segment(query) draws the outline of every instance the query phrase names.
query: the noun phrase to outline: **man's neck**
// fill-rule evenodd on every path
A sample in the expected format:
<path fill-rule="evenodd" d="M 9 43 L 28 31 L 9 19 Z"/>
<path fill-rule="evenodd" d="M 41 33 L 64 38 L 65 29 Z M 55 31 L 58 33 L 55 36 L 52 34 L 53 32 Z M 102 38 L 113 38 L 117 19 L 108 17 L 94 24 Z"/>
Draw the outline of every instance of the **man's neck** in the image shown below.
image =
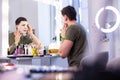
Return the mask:
<path fill-rule="evenodd" d="M 73 20 L 68 22 L 68 26 L 75 24 L 76 24 L 76 20 Z"/>

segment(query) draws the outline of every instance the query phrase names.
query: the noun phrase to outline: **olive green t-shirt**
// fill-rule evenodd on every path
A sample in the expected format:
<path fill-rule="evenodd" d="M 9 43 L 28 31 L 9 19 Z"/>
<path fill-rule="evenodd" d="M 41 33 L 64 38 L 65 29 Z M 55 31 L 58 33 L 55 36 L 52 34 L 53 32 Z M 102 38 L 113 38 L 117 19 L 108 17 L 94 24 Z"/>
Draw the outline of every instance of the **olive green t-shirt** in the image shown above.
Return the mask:
<path fill-rule="evenodd" d="M 68 56 L 68 60 L 69 66 L 75 66 L 79 67 L 80 65 L 80 61 L 81 59 L 86 46 L 86 40 L 87 42 L 86 37 L 86 33 L 82 25 L 78 24 L 73 24 L 75 25 L 72 25 L 69 27 L 68 28 L 65 35 L 66 39 L 67 40 L 71 40 L 73 43 L 73 45 Z"/>
<path fill-rule="evenodd" d="M 9 45 L 10 47 L 9 54 L 13 54 L 16 48 L 15 41 L 15 36 L 13 32 L 11 33 L 9 33 Z M 30 36 L 31 35 L 26 34 L 28 35 L 22 36 L 21 35 L 20 40 L 18 44 L 18 45 L 23 44 L 23 45 L 26 44 L 32 43 L 33 40 L 32 39 Z"/>

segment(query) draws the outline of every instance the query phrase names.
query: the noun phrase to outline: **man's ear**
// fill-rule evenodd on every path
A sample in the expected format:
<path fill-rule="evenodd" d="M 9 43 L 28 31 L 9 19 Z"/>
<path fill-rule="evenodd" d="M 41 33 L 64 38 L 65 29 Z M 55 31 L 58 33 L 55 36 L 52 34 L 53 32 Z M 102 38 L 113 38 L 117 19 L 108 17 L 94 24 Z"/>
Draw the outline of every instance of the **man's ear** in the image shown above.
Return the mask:
<path fill-rule="evenodd" d="M 67 20 L 69 19 L 67 15 L 65 15 L 65 21 L 69 21 Z"/>
<path fill-rule="evenodd" d="M 18 25 L 16 25 L 16 30 L 18 30 Z"/>
<path fill-rule="evenodd" d="M 65 21 L 67 21 L 67 17 L 68 16 L 64 15 Z"/>

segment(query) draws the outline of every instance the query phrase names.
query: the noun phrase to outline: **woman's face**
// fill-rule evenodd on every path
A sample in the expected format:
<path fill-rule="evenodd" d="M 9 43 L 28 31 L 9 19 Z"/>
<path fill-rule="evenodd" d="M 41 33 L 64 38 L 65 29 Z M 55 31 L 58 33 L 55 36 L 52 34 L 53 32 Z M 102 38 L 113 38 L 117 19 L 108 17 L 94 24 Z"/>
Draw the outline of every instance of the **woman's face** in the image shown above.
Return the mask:
<path fill-rule="evenodd" d="M 19 25 L 17 25 L 17 28 L 20 33 L 25 34 L 27 33 L 28 29 L 27 24 L 28 26 L 28 22 L 26 21 L 21 21 Z"/>

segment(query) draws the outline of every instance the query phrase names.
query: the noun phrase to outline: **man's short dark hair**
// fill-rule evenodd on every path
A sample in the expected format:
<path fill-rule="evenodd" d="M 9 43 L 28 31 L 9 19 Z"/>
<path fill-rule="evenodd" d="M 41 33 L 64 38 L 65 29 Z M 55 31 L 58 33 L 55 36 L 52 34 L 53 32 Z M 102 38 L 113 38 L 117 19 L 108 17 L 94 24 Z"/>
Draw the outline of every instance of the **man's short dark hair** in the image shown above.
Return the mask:
<path fill-rule="evenodd" d="M 64 7 L 61 11 L 61 12 L 63 16 L 66 15 L 68 16 L 70 20 L 76 20 L 76 12 L 74 7 L 67 5 L 69 6 Z"/>
<path fill-rule="evenodd" d="M 18 17 L 15 22 L 16 26 L 17 25 L 22 21 L 26 21 L 28 20 L 24 17 Z"/>

